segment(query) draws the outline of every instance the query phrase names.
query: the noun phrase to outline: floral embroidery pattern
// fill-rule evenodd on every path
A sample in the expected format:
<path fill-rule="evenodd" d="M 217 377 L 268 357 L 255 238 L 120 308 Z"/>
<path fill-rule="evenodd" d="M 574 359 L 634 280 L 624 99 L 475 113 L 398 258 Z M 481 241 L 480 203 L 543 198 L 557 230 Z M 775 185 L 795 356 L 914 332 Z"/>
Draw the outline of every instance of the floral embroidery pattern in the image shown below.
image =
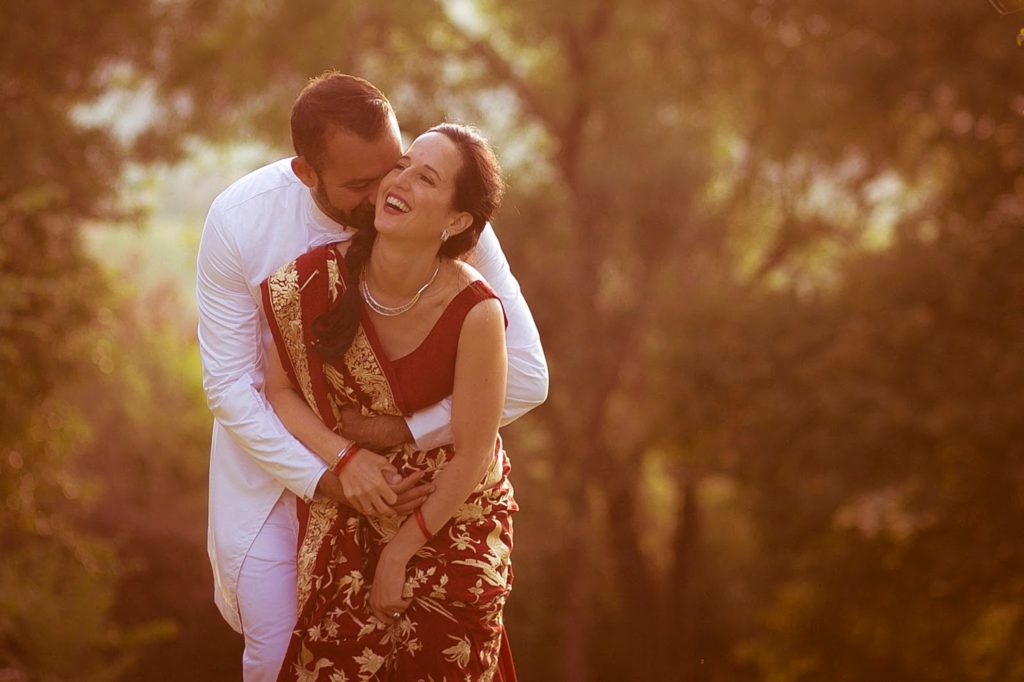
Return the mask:
<path fill-rule="evenodd" d="M 294 260 L 276 272 L 266 281 L 272 308 L 266 312 L 269 319 L 273 315 L 294 373 L 294 377 L 308 404 L 319 414 L 313 392 L 303 326 L 301 302 L 301 292 L 298 280 L 298 270 Z"/>
<path fill-rule="evenodd" d="M 413 597 L 410 607 L 390 626 L 376 620 L 369 607 L 369 594 L 378 556 L 406 519 L 366 517 L 324 498 L 308 504 L 298 559 L 298 619 L 279 679 L 307 682 L 362 682 L 372 680 L 492 680 L 499 665 L 503 631 L 502 609 L 511 589 L 512 515 L 517 509 L 509 477 L 509 460 L 499 446 L 484 478 L 451 518 L 408 562 L 405 591 Z M 356 405 L 364 415 L 400 414 L 384 363 L 362 328 L 341 363 L 310 363 L 304 333 L 312 321 L 302 317 L 322 314 L 344 288 L 340 263 L 333 247 L 324 253 L 312 252 L 278 271 L 267 283 L 270 305 L 267 316 L 276 327 L 279 351 L 288 356 L 303 394 L 310 405 L 329 405 L 335 416 L 343 405 Z M 423 452 L 407 444 L 384 454 L 402 475 L 424 470 L 424 480 L 432 481 L 455 455 L 452 445 Z M 327 273 L 300 290 L 299 272 L 309 273 L 307 258 L 321 258 L 316 264 Z"/>

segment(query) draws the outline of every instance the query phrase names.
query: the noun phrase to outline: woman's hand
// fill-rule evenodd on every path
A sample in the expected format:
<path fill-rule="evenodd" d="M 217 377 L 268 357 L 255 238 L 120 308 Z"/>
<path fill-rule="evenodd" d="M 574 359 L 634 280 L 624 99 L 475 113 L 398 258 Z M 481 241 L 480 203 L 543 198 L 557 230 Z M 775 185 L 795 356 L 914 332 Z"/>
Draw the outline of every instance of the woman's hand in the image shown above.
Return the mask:
<path fill-rule="evenodd" d="M 394 516 L 395 512 L 391 505 L 396 503 L 398 496 L 389 484 L 389 479 L 398 472 L 385 457 L 363 448 L 349 455 L 351 460 L 346 463 L 338 474 L 344 496 L 358 512 L 369 515 Z"/>
<path fill-rule="evenodd" d="M 432 482 L 421 482 L 425 475 L 426 471 L 415 471 L 404 478 L 397 474 L 391 474 L 387 476 L 392 489 L 397 494 L 397 501 L 392 506 L 397 515 L 406 515 L 412 512 L 423 504 L 436 487 Z"/>
<path fill-rule="evenodd" d="M 385 547 L 378 562 L 370 594 L 370 607 L 375 617 L 387 625 L 393 624 L 408 607 L 413 600 L 404 596 L 407 562 L 407 558 L 396 556 L 395 552 L 389 552 L 389 547 Z"/>

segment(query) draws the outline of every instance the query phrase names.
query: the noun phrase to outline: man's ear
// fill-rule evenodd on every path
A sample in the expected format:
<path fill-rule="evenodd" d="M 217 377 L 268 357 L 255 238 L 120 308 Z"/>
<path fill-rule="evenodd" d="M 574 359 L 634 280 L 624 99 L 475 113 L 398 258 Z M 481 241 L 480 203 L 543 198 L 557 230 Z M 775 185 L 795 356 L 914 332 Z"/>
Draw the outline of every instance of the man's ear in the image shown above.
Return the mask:
<path fill-rule="evenodd" d="M 311 189 L 317 188 L 319 178 L 317 173 L 310 163 L 301 156 L 297 156 L 292 159 L 291 164 L 292 170 L 304 185 Z"/>
<path fill-rule="evenodd" d="M 453 236 L 461 233 L 468 229 L 472 226 L 473 220 L 472 215 L 464 211 L 454 215 L 447 228 L 449 235 Z"/>

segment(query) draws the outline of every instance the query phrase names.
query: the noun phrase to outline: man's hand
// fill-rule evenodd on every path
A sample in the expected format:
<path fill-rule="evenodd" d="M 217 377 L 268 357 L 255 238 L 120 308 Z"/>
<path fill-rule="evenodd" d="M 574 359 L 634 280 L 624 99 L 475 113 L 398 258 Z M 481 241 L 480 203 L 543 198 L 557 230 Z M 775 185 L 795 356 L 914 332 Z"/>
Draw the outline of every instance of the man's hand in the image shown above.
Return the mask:
<path fill-rule="evenodd" d="M 345 497 L 343 488 L 337 476 L 329 469 L 324 472 L 319 480 L 316 487 L 315 494 L 324 496 L 346 506 L 354 508 L 353 504 Z"/>
<path fill-rule="evenodd" d="M 388 483 L 392 491 L 397 495 L 397 499 L 391 508 L 396 515 L 406 515 L 422 505 L 435 489 L 434 483 L 420 483 L 425 472 L 420 471 L 403 478 L 398 473 L 386 475 Z M 335 473 L 327 470 L 318 483 L 316 493 L 323 495 L 349 507 L 359 510 L 354 503 L 345 496 L 343 487 Z"/>
<path fill-rule="evenodd" d="M 406 421 L 402 417 L 392 416 L 364 417 L 357 409 L 350 406 L 343 409 L 340 433 L 347 438 L 373 451 L 382 452 L 401 444 L 413 442 L 412 435 L 408 428 Z"/>

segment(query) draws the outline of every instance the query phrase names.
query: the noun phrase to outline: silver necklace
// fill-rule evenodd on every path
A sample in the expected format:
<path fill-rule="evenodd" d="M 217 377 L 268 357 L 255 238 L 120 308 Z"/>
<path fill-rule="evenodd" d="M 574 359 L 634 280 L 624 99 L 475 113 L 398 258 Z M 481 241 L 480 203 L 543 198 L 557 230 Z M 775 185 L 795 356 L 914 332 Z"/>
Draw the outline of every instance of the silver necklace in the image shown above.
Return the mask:
<path fill-rule="evenodd" d="M 392 317 L 400 315 L 406 312 L 416 305 L 422 294 L 435 280 L 440 268 L 440 262 L 430 279 L 414 294 L 410 300 L 403 304 L 392 307 L 382 304 L 373 297 L 368 286 L 365 275 L 365 270 L 360 279 L 360 288 L 363 300 L 368 306 L 372 310 L 378 314 L 387 317 Z"/>

